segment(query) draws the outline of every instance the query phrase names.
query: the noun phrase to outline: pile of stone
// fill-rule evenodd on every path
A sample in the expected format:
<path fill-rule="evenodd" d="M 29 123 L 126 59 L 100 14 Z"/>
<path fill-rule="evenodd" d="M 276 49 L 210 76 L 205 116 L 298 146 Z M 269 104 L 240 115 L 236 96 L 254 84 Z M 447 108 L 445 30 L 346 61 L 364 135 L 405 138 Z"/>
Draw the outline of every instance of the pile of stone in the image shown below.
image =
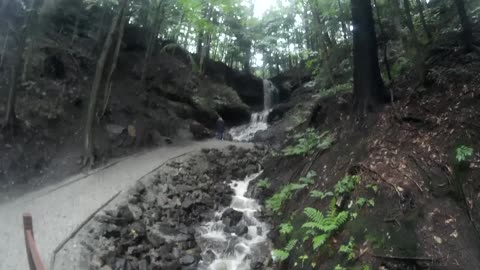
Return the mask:
<path fill-rule="evenodd" d="M 242 179 L 246 176 L 258 172 L 260 159 L 263 155 L 263 149 L 247 149 L 232 147 L 224 151 L 209 149 L 183 163 L 172 163 L 168 165 L 168 169 L 157 175 L 147 184 L 137 183 L 128 193 L 124 203 L 114 210 L 105 211 L 94 219 L 99 224 L 91 232 L 92 241 L 87 245 L 92 254 L 91 269 L 114 270 L 131 270 L 135 269 L 144 270 L 167 269 L 195 269 L 200 259 L 201 251 L 195 240 L 195 228 L 200 224 L 213 219 L 214 212 L 229 205 L 231 201 L 233 192 L 229 185 L 231 180 Z"/>

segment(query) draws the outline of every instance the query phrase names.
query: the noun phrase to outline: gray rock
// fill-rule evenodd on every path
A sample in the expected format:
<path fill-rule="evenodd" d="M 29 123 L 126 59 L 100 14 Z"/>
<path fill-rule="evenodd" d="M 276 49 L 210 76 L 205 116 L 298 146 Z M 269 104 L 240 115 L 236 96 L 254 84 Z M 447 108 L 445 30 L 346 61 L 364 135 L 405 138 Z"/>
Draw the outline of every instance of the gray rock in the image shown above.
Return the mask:
<path fill-rule="evenodd" d="M 119 125 L 113 124 L 107 124 L 106 127 L 106 129 L 110 138 L 114 138 L 122 134 L 125 129 L 125 127 Z"/>
<path fill-rule="evenodd" d="M 222 220 L 225 225 L 228 226 L 232 227 L 237 225 L 243 217 L 243 213 L 235 210 L 231 208 L 228 209 L 223 212 L 222 216 Z"/>
<path fill-rule="evenodd" d="M 236 235 L 241 237 L 242 236 L 243 236 L 248 233 L 248 227 L 245 225 L 240 225 L 236 227 L 235 232 Z"/>
<path fill-rule="evenodd" d="M 181 258 L 180 259 L 180 263 L 184 266 L 189 266 L 195 263 L 196 261 L 195 257 L 191 255 L 186 255 Z"/>
<path fill-rule="evenodd" d="M 129 204 L 128 207 L 129 211 L 130 211 L 132 216 L 134 220 L 139 220 L 141 217 L 143 213 L 142 209 L 137 205 L 133 204 Z"/>
<path fill-rule="evenodd" d="M 156 248 L 157 248 L 165 244 L 166 241 L 164 237 L 163 238 L 163 233 L 160 231 L 158 227 L 151 227 L 147 232 L 147 239 L 152 246 Z"/>

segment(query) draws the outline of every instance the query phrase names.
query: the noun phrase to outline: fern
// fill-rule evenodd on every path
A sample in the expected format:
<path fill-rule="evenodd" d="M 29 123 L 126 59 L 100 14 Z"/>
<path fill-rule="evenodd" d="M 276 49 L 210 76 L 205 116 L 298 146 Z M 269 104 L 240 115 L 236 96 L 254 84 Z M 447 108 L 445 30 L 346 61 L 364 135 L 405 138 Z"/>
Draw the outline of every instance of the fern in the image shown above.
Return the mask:
<path fill-rule="evenodd" d="M 280 230 L 278 231 L 282 234 L 286 235 L 292 232 L 293 230 L 293 226 L 289 223 L 284 223 L 280 225 Z"/>
<path fill-rule="evenodd" d="M 277 193 L 273 195 L 273 196 L 266 200 L 266 207 L 270 209 L 275 212 L 279 212 L 282 207 L 284 202 L 290 199 L 294 191 L 300 190 L 305 188 L 308 185 L 306 184 L 292 183 L 285 186 Z"/>
<path fill-rule="evenodd" d="M 304 184 L 310 185 L 315 183 L 315 182 L 313 178 L 317 176 L 317 173 L 314 171 L 309 171 L 306 176 L 299 179 L 299 183 L 300 182 Z"/>
<path fill-rule="evenodd" d="M 313 154 L 316 150 L 321 149 L 327 149 L 333 144 L 334 140 L 333 136 L 327 131 L 319 135 L 314 129 L 308 129 L 302 134 L 297 134 L 293 137 L 296 141 L 296 144 L 288 147 L 283 150 L 284 155 L 287 156 L 302 155 Z"/>
<path fill-rule="evenodd" d="M 351 192 L 353 191 L 357 183 L 358 184 L 360 181 L 360 176 L 356 175 L 352 176 L 351 175 L 347 175 L 335 185 L 335 194 L 339 195 Z"/>
<path fill-rule="evenodd" d="M 325 193 L 321 191 L 315 190 L 310 192 L 310 197 L 315 198 L 325 199 L 326 197 L 330 197 L 334 196 L 333 192 L 325 192 Z"/>
<path fill-rule="evenodd" d="M 355 257 L 355 253 L 354 248 L 355 250 L 354 238 L 352 237 L 346 245 L 341 245 L 339 249 L 339 252 L 344 253 L 347 255 L 347 259 L 350 261 L 354 259 Z"/>
<path fill-rule="evenodd" d="M 290 252 L 292 251 L 296 244 L 297 244 L 298 240 L 294 239 L 289 241 L 284 249 L 274 249 L 272 252 L 272 257 L 274 261 L 280 262 L 285 260 L 290 256 Z"/>
<path fill-rule="evenodd" d="M 273 260 L 277 262 L 281 262 L 287 259 L 289 257 L 290 253 L 280 249 L 274 249 L 272 252 L 272 256 Z"/>
<path fill-rule="evenodd" d="M 312 241 L 314 250 L 315 250 L 322 246 L 328 239 L 332 233 L 340 228 L 344 224 L 349 220 L 349 214 L 346 210 L 339 213 L 337 213 L 334 201 L 333 199 L 330 205 L 329 210 L 326 216 L 318 210 L 313 208 L 305 208 L 304 213 L 307 217 L 309 221 L 304 223 L 301 227 L 307 229 L 307 234 L 315 235 Z"/>
<path fill-rule="evenodd" d="M 261 188 L 265 188 L 268 189 L 271 185 L 271 183 L 270 183 L 268 178 L 260 180 L 257 184 L 257 186 Z"/>

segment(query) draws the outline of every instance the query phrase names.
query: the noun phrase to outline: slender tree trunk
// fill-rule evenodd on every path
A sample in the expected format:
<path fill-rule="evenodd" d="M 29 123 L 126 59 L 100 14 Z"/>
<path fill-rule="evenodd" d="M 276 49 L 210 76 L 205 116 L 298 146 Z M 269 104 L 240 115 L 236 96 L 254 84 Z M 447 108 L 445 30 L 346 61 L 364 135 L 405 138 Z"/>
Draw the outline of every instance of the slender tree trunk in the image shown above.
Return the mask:
<path fill-rule="evenodd" d="M 432 41 L 432 35 L 428 25 L 425 18 L 424 11 L 424 7 L 422 2 L 420 1 L 422 0 L 416 0 L 416 4 L 417 10 L 419 14 L 422 26 L 427 37 L 429 43 L 433 42 Z"/>
<path fill-rule="evenodd" d="M 3 128 L 11 128 L 13 129 L 16 123 L 16 113 L 15 115 L 16 107 L 16 96 L 18 89 L 20 86 L 20 81 L 22 77 L 22 71 L 24 68 L 24 63 L 25 61 L 24 54 L 27 44 L 27 34 L 31 34 L 32 12 L 36 12 L 40 6 L 42 2 L 41 0 L 36 0 L 32 5 L 32 10 L 27 14 L 25 18 L 24 25 L 16 39 L 17 42 L 16 47 L 16 62 L 12 68 L 11 73 L 9 92 L 6 109 L 5 120 L 4 118 Z M 3 3 L 7 3 L 8 6 L 8 1 Z"/>
<path fill-rule="evenodd" d="M 94 156 L 93 126 L 94 126 L 98 95 L 99 89 L 100 89 L 105 66 L 107 59 L 109 53 L 113 42 L 113 36 L 115 32 L 119 27 L 121 22 L 121 18 L 123 15 L 128 4 L 128 0 L 122 0 L 119 12 L 118 13 L 113 20 L 110 30 L 107 36 L 101 53 L 96 66 L 95 76 L 94 78 L 90 95 L 86 121 L 84 141 L 84 165 L 90 164 L 92 167 L 95 161 Z"/>
<path fill-rule="evenodd" d="M 454 0 L 458 11 L 463 33 L 462 32 L 464 46 L 466 51 L 469 52 L 473 50 L 473 43 L 474 41 L 472 27 L 470 20 L 465 9 L 465 5 L 463 0 Z"/>
<path fill-rule="evenodd" d="M 189 41 L 191 30 L 190 26 L 188 24 L 187 26 L 187 31 L 185 35 L 185 38 L 183 44 L 184 42 L 184 48 L 187 49 L 188 52 Z"/>
<path fill-rule="evenodd" d="M 117 32 L 117 38 L 116 45 L 112 61 L 109 72 L 105 81 L 104 100 L 103 108 L 102 109 L 101 116 L 102 118 L 105 114 L 108 107 L 109 102 L 111 94 L 112 87 L 112 83 L 111 80 L 114 73 L 116 69 L 118 61 L 118 57 L 121 49 L 122 39 L 123 41 L 124 27 L 128 20 L 128 16 L 124 15 L 121 19 L 121 23 L 119 28 Z"/>
<path fill-rule="evenodd" d="M 142 87 L 146 87 L 146 79 L 149 62 L 155 48 L 156 43 L 159 30 L 161 24 L 163 20 L 165 9 L 163 5 L 164 0 L 160 0 L 158 4 L 157 8 L 156 8 L 153 26 L 149 35 L 144 59 L 141 75 L 140 85 L 142 85 Z"/>
<path fill-rule="evenodd" d="M 376 11 L 379 28 L 380 32 L 380 36 L 382 37 L 383 41 L 383 55 L 385 67 L 390 84 L 391 83 L 393 79 L 392 80 L 391 70 L 388 58 L 388 40 L 384 30 L 382 20 L 381 22 L 380 8 L 378 4 L 377 5 L 377 0 L 374 0 L 374 3 Z"/>
<path fill-rule="evenodd" d="M 10 32 L 10 31 L 7 27 L 6 34 L 4 40 L 3 47 L 2 45 L 2 50 L 0 58 L 0 69 L 3 66 L 6 50 L 9 38 Z"/>
<path fill-rule="evenodd" d="M 351 0 L 352 17 L 353 27 L 353 42 L 354 76 L 354 89 L 353 104 L 354 112 L 359 115 L 363 115 L 381 105 L 386 99 L 386 93 L 384 84 L 381 77 L 377 52 L 377 43 L 372 8 L 370 0 Z"/>
<path fill-rule="evenodd" d="M 414 26 L 412 17 L 411 13 L 410 0 L 404 0 L 405 17 L 405 21 L 406 25 L 410 32 L 412 36 L 412 39 L 414 43 L 415 48 L 417 48 L 418 49 L 420 45 L 419 44 L 418 37 Z"/>

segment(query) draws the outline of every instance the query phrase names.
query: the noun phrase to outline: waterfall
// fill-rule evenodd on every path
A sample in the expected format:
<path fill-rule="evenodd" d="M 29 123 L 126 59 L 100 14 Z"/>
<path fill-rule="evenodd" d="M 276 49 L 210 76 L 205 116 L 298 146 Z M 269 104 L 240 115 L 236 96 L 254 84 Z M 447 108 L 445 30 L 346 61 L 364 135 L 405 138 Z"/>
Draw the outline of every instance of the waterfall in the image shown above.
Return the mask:
<path fill-rule="evenodd" d="M 278 90 L 271 81 L 267 80 L 263 80 L 264 106 L 263 111 L 254 113 L 252 113 L 250 122 L 248 124 L 237 127 L 231 129 L 230 132 L 234 141 L 250 141 L 255 135 L 259 131 L 267 130 L 268 126 L 267 119 L 268 121 L 268 116 L 274 104 L 275 99 L 278 94 Z"/>
<path fill-rule="evenodd" d="M 248 230 L 243 234 L 229 233 L 225 231 L 225 224 L 220 220 L 224 210 L 220 211 L 216 213 L 216 220 L 203 224 L 198 230 L 197 240 L 202 251 L 202 259 L 197 269 L 202 270 L 246 270 L 251 269 L 251 264 L 257 262 L 263 262 L 270 254 L 271 245 L 267 237 L 270 228 L 267 224 L 258 220 L 255 215 L 261 208 L 257 201 L 245 196 L 250 182 L 259 176 L 262 172 L 249 176 L 242 181 L 233 181 L 231 187 L 235 191 L 230 208 L 243 213 L 242 219 L 237 226 L 243 226 Z"/>

